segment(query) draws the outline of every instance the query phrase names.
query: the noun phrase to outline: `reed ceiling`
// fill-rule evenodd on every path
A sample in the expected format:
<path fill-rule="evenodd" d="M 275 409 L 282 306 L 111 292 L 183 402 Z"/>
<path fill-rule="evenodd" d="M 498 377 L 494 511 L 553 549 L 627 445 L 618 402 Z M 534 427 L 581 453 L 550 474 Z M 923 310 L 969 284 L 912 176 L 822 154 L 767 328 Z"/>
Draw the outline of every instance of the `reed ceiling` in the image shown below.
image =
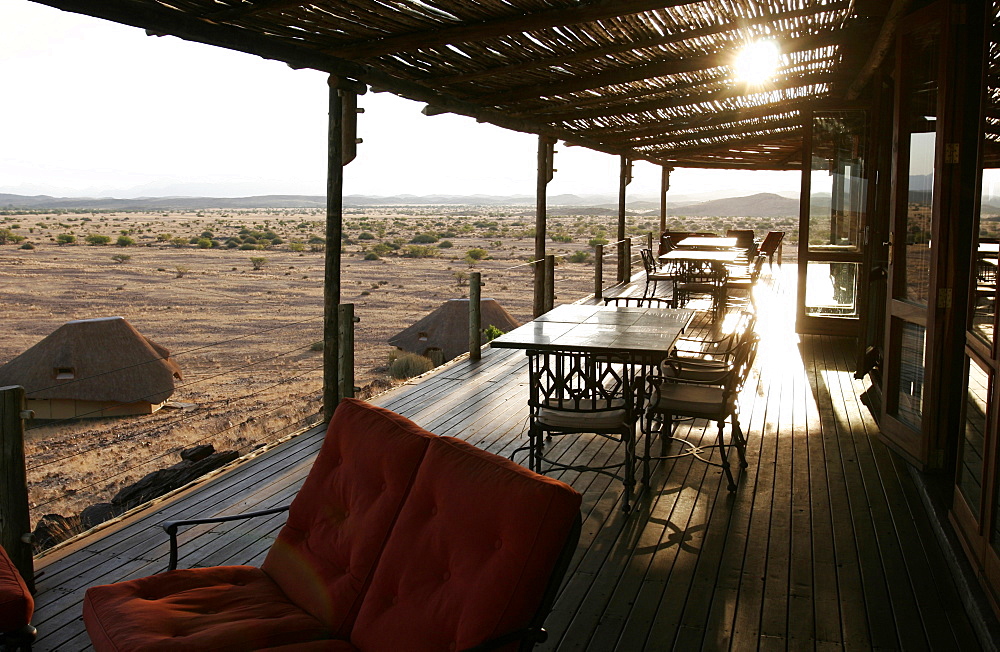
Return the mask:
<path fill-rule="evenodd" d="M 283 61 L 294 67 L 312 68 L 428 104 L 425 113 L 455 112 L 510 129 L 550 136 L 572 144 L 674 167 L 793 169 L 800 167 L 802 112 L 808 108 L 862 98 L 869 75 L 886 51 L 892 19 L 909 3 L 905 0 L 561 0 L 177 0 L 35 0 L 43 4 L 143 28 L 153 35 L 172 35 Z M 755 87 L 734 79 L 733 58 L 746 44 L 759 39 L 775 40 L 781 49 L 777 71 L 765 84 Z"/>

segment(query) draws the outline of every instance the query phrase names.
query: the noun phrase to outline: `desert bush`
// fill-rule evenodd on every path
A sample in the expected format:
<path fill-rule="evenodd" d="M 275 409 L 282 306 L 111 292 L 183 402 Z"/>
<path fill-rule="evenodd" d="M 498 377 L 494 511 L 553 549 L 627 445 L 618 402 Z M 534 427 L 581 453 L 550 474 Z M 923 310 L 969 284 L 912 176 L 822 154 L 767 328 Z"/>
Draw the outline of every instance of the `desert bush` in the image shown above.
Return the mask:
<path fill-rule="evenodd" d="M 213 244 L 212 240 L 208 238 L 198 238 L 195 243 L 198 248 L 205 249 L 212 248 Z"/>
<path fill-rule="evenodd" d="M 169 233 L 161 233 L 156 236 L 156 240 L 159 242 L 170 242 L 173 237 L 173 235 Z"/>
<path fill-rule="evenodd" d="M 427 372 L 434 368 L 434 364 L 429 358 L 408 352 L 402 352 L 391 361 L 389 368 L 389 375 L 398 380 L 404 380 Z"/>
<path fill-rule="evenodd" d="M 318 244 L 325 245 L 326 239 L 318 236 L 313 236 L 308 240 L 308 244 L 314 245 Z"/>
<path fill-rule="evenodd" d="M 364 256 L 364 260 L 369 261 L 380 260 L 380 256 L 373 252 L 369 252 Z"/>
<path fill-rule="evenodd" d="M 238 246 L 238 250 L 258 250 L 262 248 L 262 245 L 248 243 L 244 243 Z"/>
<path fill-rule="evenodd" d="M 598 245 L 608 245 L 608 240 L 604 237 L 597 237 L 591 238 L 588 242 L 588 246 L 592 247 L 596 247 Z"/>
<path fill-rule="evenodd" d="M 430 258 L 440 256 L 439 250 L 435 247 L 424 245 L 411 244 L 403 248 L 402 253 L 403 256 L 409 258 Z"/>
<path fill-rule="evenodd" d="M 294 252 L 301 252 L 306 249 L 305 244 L 299 241 L 293 241 L 289 243 L 289 249 Z"/>
<path fill-rule="evenodd" d="M 181 266 L 177 266 L 175 272 L 176 270 L 176 278 L 180 278 L 190 271 L 189 268 Z"/>
<path fill-rule="evenodd" d="M 392 247 L 384 243 L 380 243 L 372 246 L 371 252 L 375 254 L 380 257 L 385 255 L 394 250 Z"/>
<path fill-rule="evenodd" d="M 85 240 L 88 245 L 97 246 L 109 244 L 111 241 L 111 237 L 109 236 L 97 234 L 90 234 L 85 237 Z"/>
<path fill-rule="evenodd" d="M 551 241 L 559 243 L 569 243 L 573 241 L 573 239 L 571 235 L 564 233 L 555 233 L 550 236 Z"/>
<path fill-rule="evenodd" d="M 454 272 L 453 271 L 453 275 L 456 280 L 456 284 L 459 286 L 468 285 L 468 274 L 464 271 L 459 270 Z"/>
<path fill-rule="evenodd" d="M 410 240 L 410 243 L 417 244 L 429 244 L 438 242 L 439 238 L 435 235 L 430 233 L 423 233 L 415 236 Z"/>
<path fill-rule="evenodd" d="M 250 261 L 254 270 L 260 270 L 265 266 L 268 261 L 268 259 L 264 257 L 250 257 Z"/>
<path fill-rule="evenodd" d="M 135 244 L 135 240 L 129 236 L 125 235 L 122 235 L 117 238 L 116 244 L 120 247 L 124 247 L 131 246 Z"/>
<path fill-rule="evenodd" d="M 25 250 L 31 250 L 35 249 L 35 246 L 30 242 L 24 242 L 20 247 L 20 249 Z"/>
<path fill-rule="evenodd" d="M 25 240 L 24 236 L 16 235 L 11 229 L 4 228 L 0 230 L 0 245 L 11 243 L 15 244 Z"/>
<path fill-rule="evenodd" d="M 488 257 L 488 253 L 485 249 L 479 248 L 468 249 L 466 256 L 467 260 L 477 261 L 485 259 Z"/>
<path fill-rule="evenodd" d="M 589 251 L 581 250 L 573 253 L 568 256 L 567 259 L 569 262 L 578 263 L 584 263 L 590 260 L 591 255 Z"/>
<path fill-rule="evenodd" d="M 170 241 L 173 246 L 178 248 L 183 247 L 188 243 L 187 239 L 180 236 L 178 236 L 171 239 Z"/>
<path fill-rule="evenodd" d="M 483 330 L 484 339 L 487 341 L 491 341 L 491 340 L 504 334 L 504 331 L 492 324 Z"/>
<path fill-rule="evenodd" d="M 125 262 L 131 259 L 131 255 L 121 253 L 115 254 L 110 257 L 115 262 L 120 264 Z"/>
<path fill-rule="evenodd" d="M 438 247 L 442 249 L 448 248 L 452 248 L 454 246 L 452 242 L 448 240 L 445 240 L 438 243 Z"/>
<path fill-rule="evenodd" d="M 372 233 L 365 231 L 367 232 L 363 232 L 358 235 L 358 240 L 371 240 L 375 239 L 375 237 Z"/>

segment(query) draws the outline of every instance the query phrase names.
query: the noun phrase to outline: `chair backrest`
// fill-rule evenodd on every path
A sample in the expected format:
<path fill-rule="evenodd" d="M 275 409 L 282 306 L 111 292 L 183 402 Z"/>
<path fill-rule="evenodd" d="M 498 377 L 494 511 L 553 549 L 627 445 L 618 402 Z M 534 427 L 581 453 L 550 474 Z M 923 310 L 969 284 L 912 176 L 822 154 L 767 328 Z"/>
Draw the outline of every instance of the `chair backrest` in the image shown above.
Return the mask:
<path fill-rule="evenodd" d="M 673 299 L 669 299 L 660 297 L 604 297 L 605 306 L 626 307 L 675 308 Z"/>
<path fill-rule="evenodd" d="M 600 355 L 584 352 L 544 351 L 529 351 L 529 407 L 534 415 L 540 410 L 583 413 L 594 413 L 624 410 L 626 423 L 630 418 L 632 411 L 632 401 L 622 399 L 631 395 L 631 384 L 626 368 L 626 360 L 605 354 Z"/>
<path fill-rule="evenodd" d="M 759 253 L 764 255 L 771 256 L 775 253 L 785 233 L 784 231 L 770 231 L 763 240 L 759 248 Z"/>
<path fill-rule="evenodd" d="M 345 637 L 350 633 L 368 580 L 404 500 L 410 490 L 429 443 L 435 436 L 396 413 L 353 399 L 343 399 L 331 420 L 323 446 L 304 483 L 290 507 L 288 518 L 261 567 L 292 600 L 328 626 L 335 635 Z"/>
<path fill-rule="evenodd" d="M 726 231 L 726 237 L 732 238 L 736 238 L 737 242 L 737 247 L 741 249 L 747 249 L 752 257 L 755 253 L 755 232 L 751 229 L 731 229 Z"/>
<path fill-rule="evenodd" d="M 651 274 L 656 272 L 656 265 L 651 250 L 646 248 L 641 248 L 640 253 L 646 274 Z"/>
<path fill-rule="evenodd" d="M 554 591 L 546 592 L 546 585 L 560 582 L 569 555 L 576 548 L 582 496 L 563 483 L 532 473 L 510 461 L 448 436 L 431 441 L 410 493 L 387 542 L 351 636 L 351 644 L 362 650 L 405 650 L 412 652 L 467 649 L 530 624 L 537 613 L 544 613 Z"/>

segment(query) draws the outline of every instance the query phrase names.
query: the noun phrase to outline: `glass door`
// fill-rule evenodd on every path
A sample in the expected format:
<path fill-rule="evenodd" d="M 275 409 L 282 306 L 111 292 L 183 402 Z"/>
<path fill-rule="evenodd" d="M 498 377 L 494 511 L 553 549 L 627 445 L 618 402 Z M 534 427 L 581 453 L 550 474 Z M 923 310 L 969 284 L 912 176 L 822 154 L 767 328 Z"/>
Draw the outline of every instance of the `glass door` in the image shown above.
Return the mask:
<path fill-rule="evenodd" d="M 799 268 L 797 332 L 857 335 L 859 319 L 859 273 L 863 256 L 863 236 L 867 220 L 868 186 L 866 158 L 868 111 L 861 109 L 813 111 L 810 115 L 805 141 L 800 222 Z"/>
<path fill-rule="evenodd" d="M 921 466 L 942 464 L 940 453 L 930 447 L 929 422 L 933 409 L 925 399 L 930 393 L 935 361 L 929 343 L 933 341 L 934 327 L 933 317 L 939 300 L 948 301 L 951 297 L 932 291 L 936 286 L 936 259 L 942 254 L 934 245 L 940 241 L 939 204 L 935 181 L 942 149 L 939 145 L 943 95 L 939 88 L 942 72 L 945 30 L 940 11 L 924 11 L 902 24 L 897 44 L 895 139 L 896 147 L 893 175 L 894 194 L 890 211 L 888 290 L 886 321 L 883 411 L 880 426 L 885 438 L 912 461 Z"/>

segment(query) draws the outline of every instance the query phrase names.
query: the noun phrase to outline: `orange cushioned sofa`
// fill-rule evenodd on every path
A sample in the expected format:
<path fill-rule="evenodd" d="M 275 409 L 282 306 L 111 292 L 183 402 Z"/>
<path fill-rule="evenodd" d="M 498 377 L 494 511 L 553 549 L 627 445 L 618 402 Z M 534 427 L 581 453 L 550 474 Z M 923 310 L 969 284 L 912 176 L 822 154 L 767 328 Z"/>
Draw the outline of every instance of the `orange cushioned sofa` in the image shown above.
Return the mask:
<path fill-rule="evenodd" d="M 534 473 L 456 438 L 435 436 L 400 415 L 355 399 L 344 399 L 332 418 L 321 450 L 261 568 L 238 566 L 173 570 L 157 575 L 88 589 L 82 609 L 87 630 L 97 652 L 136 650 L 315 650 L 410 651 L 528 649 L 545 636 L 541 626 L 579 537 L 581 496 L 565 484 Z"/>

